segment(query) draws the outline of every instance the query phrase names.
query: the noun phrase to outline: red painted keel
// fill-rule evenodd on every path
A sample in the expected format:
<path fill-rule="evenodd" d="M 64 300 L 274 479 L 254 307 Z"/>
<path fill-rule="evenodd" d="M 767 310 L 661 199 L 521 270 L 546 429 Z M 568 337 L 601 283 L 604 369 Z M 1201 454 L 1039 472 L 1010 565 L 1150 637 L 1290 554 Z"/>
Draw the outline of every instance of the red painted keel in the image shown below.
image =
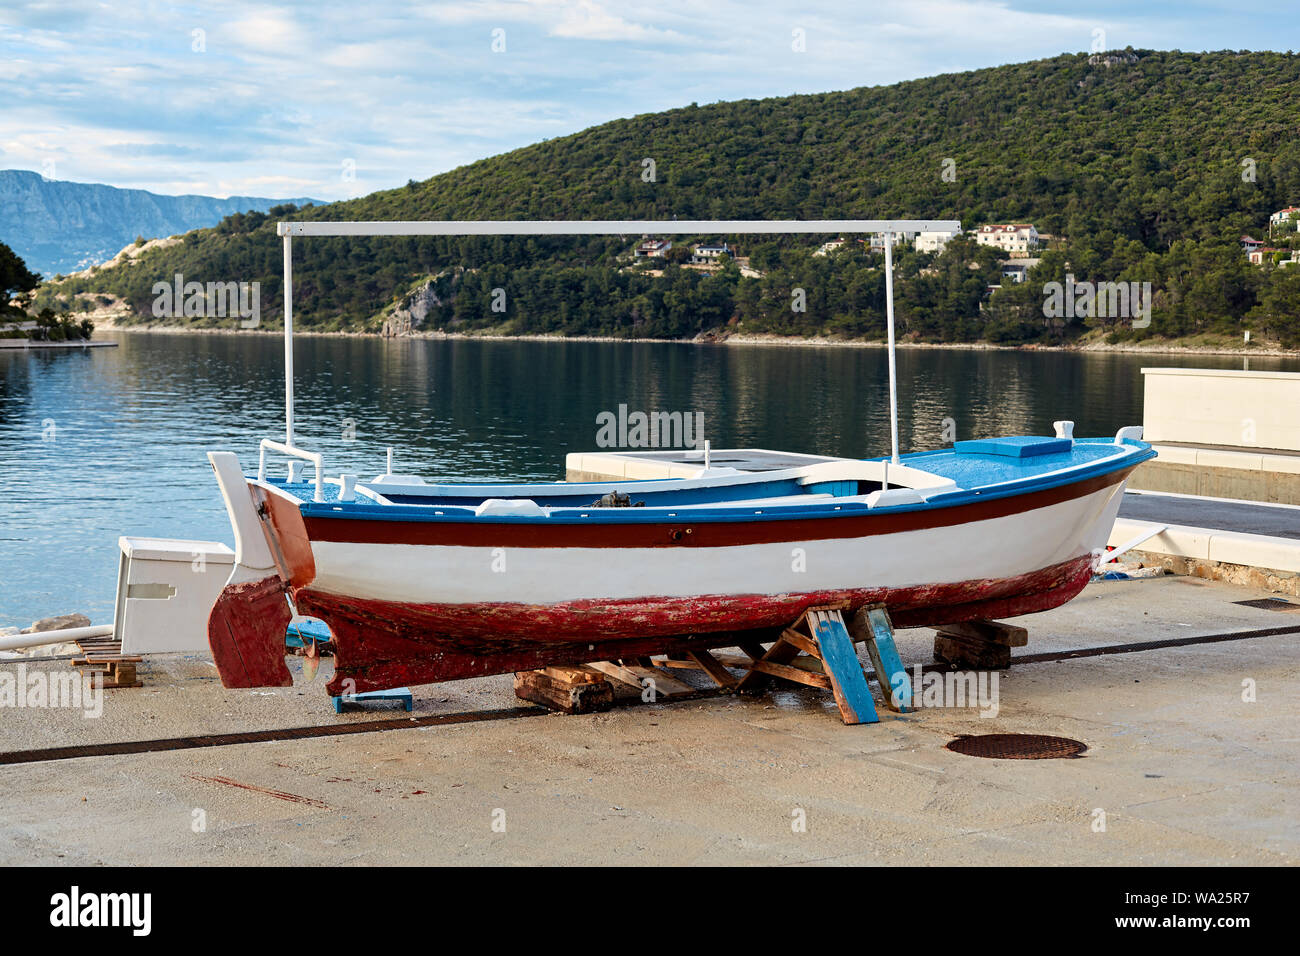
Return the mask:
<path fill-rule="evenodd" d="M 268 686 L 292 686 L 293 680 L 284 659 L 286 629 L 292 617 L 287 601 L 284 583 L 278 576 L 226 587 L 216 601 L 208 619 L 209 644 L 224 688 L 248 688 Z"/>
<path fill-rule="evenodd" d="M 515 604 L 412 604 L 351 598 L 305 587 L 294 592 L 298 611 L 325 619 L 334 634 L 336 674 L 327 689 L 332 695 L 527 670 L 551 665 L 647 655 L 674 650 L 735 645 L 742 631 L 748 639 L 772 640 L 765 633 L 791 623 L 806 607 L 847 600 L 853 609 L 871 603 L 885 603 L 898 626 L 921 626 L 970 620 L 1001 618 L 1045 610 L 1066 603 L 1081 591 L 1091 576 L 1093 558 L 1084 557 L 1017 577 L 905 588 L 870 588 L 783 594 L 572 602 L 542 606 Z"/>

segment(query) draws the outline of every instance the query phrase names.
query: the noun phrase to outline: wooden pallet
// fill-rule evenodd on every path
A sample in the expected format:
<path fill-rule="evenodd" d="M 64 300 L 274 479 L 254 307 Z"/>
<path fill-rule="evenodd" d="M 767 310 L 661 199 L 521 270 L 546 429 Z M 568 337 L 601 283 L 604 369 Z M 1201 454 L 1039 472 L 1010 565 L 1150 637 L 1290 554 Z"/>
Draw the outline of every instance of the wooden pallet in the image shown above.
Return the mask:
<path fill-rule="evenodd" d="M 613 705 L 616 687 L 636 689 L 645 703 L 700 692 L 671 673 L 683 670 L 701 672 L 725 692 L 757 691 L 771 676 L 832 691 L 845 724 L 872 723 L 879 721 L 855 645 L 864 642 L 877 673 L 891 676 L 881 682 L 887 707 L 905 714 L 911 707 L 910 682 L 897 653 L 887 612 L 882 605 L 862 609 L 854 618 L 851 630 L 842 618 L 843 604 L 808 609 L 769 646 L 753 641 L 742 641 L 737 645 L 743 656 L 704 650 L 675 651 L 661 658 L 643 657 L 613 661 L 605 660 L 515 673 L 516 696 L 564 713 L 577 714 L 607 710 Z"/>
<path fill-rule="evenodd" d="M 84 638 L 75 642 L 84 656 L 70 662 L 75 666 L 92 668 L 92 674 L 100 676 L 100 686 L 105 689 L 132 688 L 142 687 L 143 683 L 137 677 L 136 665 L 143 661 L 143 657 L 121 655 L 121 641 L 112 637 Z"/>
<path fill-rule="evenodd" d="M 745 641 L 740 648 L 746 656 L 723 654 L 702 649 L 669 654 L 662 657 L 645 656 L 626 659 L 596 661 L 515 673 L 514 688 L 518 697 L 571 715 L 608 710 L 613 705 L 617 690 L 622 689 L 621 697 L 630 699 L 626 692 L 629 688 L 639 692 L 643 702 L 653 703 L 661 699 L 699 693 L 700 689 L 681 680 L 673 671 L 690 670 L 702 672 L 718 687 L 730 693 L 740 683 L 741 675 L 732 673 L 732 669 L 744 671 L 766 651 L 764 645 Z"/>

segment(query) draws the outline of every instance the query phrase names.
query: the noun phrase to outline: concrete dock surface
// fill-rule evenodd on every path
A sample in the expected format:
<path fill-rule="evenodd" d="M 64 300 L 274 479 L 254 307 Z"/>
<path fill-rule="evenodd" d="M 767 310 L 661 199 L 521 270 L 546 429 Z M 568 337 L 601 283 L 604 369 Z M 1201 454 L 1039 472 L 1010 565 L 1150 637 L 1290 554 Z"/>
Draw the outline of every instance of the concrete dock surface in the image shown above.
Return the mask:
<path fill-rule="evenodd" d="M 843 726 L 828 693 L 786 685 L 761 696 L 633 703 L 596 716 L 564 716 L 518 709 L 510 675 L 415 688 L 416 710 L 331 711 L 323 686 L 331 674 L 328 658 L 312 683 L 302 683 L 301 658 L 291 658 L 295 687 L 255 691 L 226 691 L 202 657 L 159 657 L 141 666 L 144 688 L 107 691 L 102 716 L 90 720 L 74 709 L 0 709 L 0 753 L 61 746 L 464 714 L 486 715 L 481 721 L 333 737 L 22 763 L 5 766 L 0 799 L 0 864 L 836 864 L 1293 865 L 1300 861 L 1300 631 L 1118 654 L 1016 664 L 998 675 L 997 717 L 982 717 L 978 707 L 924 709 L 872 725 Z M 1269 593 L 1186 576 L 1092 583 L 1077 600 L 1051 612 L 1015 619 L 1031 636 L 1014 656 L 1300 626 L 1300 614 L 1237 604 Z M 1089 748 L 1079 760 L 1012 760 L 971 758 L 944 749 L 958 734 L 1044 733 L 1082 740 Z M 898 632 L 904 664 L 931 662 L 932 630 Z M 67 661 L 25 660 L 28 672 L 67 671 Z"/>

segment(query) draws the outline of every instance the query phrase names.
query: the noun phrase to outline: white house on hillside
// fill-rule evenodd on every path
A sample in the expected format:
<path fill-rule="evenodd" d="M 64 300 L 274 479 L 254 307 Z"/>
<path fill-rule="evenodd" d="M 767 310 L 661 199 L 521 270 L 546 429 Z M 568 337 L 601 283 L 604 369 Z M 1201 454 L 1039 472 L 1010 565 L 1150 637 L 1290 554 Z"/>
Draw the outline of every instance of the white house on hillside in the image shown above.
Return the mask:
<path fill-rule="evenodd" d="M 1040 239 L 1037 231 L 1032 224 L 990 224 L 979 227 L 975 235 L 977 243 L 993 247 L 1010 255 L 1026 256 L 1039 246 Z"/>
<path fill-rule="evenodd" d="M 1300 231 L 1300 207 L 1291 206 L 1273 213 L 1270 217 L 1270 231 L 1280 228 L 1284 231 Z"/>
<path fill-rule="evenodd" d="M 672 241 L 648 239 L 637 246 L 634 251 L 634 258 L 653 257 L 663 257 L 672 247 Z"/>
<path fill-rule="evenodd" d="M 905 242 L 912 242 L 918 234 L 914 232 L 903 232 L 901 233 L 891 233 L 891 247 L 897 248 L 900 243 Z M 874 251 L 884 251 L 883 235 L 876 233 L 871 236 L 869 242 L 870 249 Z"/>
<path fill-rule="evenodd" d="M 819 256 L 825 256 L 838 251 L 846 246 L 848 241 L 842 237 L 825 242 L 821 245 L 814 255 Z"/>
<path fill-rule="evenodd" d="M 721 256 L 726 255 L 734 257 L 734 252 L 725 242 L 718 244 L 701 244 L 694 247 L 691 262 L 695 264 L 708 264 L 718 262 Z"/>
<path fill-rule="evenodd" d="M 960 224 L 950 230 L 922 231 L 917 234 L 914 246 L 916 252 L 941 252 L 948 242 L 960 233 Z"/>

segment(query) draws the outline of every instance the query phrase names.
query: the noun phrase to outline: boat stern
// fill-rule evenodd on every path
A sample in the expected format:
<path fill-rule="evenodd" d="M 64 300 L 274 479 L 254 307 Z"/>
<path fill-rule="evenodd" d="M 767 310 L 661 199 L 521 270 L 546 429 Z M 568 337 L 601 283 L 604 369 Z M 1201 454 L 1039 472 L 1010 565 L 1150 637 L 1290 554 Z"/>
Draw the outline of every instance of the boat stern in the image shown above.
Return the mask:
<path fill-rule="evenodd" d="M 284 583 L 276 576 L 227 584 L 214 604 L 208 619 L 208 640 L 222 684 L 227 688 L 248 688 L 292 685 L 293 680 L 285 661 L 285 633 L 292 618 Z"/>
<path fill-rule="evenodd" d="M 295 518 L 300 528 L 302 518 L 289 502 L 271 502 L 268 490 L 249 482 L 243 473 L 236 455 L 228 452 L 210 452 L 208 456 L 217 478 L 235 534 L 236 556 L 231 575 L 208 617 L 208 641 L 224 688 L 291 686 L 294 680 L 285 662 L 285 634 L 292 617 L 288 591 L 295 575 L 309 577 L 315 572 L 304 530 L 299 538 L 291 532 L 288 550 L 293 559 L 285 559 L 286 548 L 275 519 L 291 526 Z"/>

